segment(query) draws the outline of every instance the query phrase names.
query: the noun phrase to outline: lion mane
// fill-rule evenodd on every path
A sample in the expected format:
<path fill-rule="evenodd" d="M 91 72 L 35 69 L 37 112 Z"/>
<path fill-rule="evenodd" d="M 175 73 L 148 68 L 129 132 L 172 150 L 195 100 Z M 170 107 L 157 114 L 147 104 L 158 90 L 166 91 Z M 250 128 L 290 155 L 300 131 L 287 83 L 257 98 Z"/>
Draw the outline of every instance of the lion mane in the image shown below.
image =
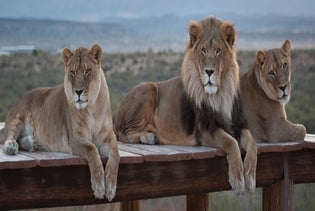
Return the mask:
<path fill-rule="evenodd" d="M 242 114 L 242 107 L 239 94 L 239 68 L 236 60 L 235 43 L 236 32 L 232 22 L 224 22 L 216 18 L 211 17 L 198 22 L 190 22 L 189 31 L 190 38 L 188 42 L 181 70 L 181 75 L 162 82 L 148 82 L 142 83 L 131 89 L 122 100 L 119 108 L 114 118 L 114 129 L 119 140 L 124 142 L 150 144 L 171 144 L 192 146 L 197 145 L 219 147 L 226 153 L 229 166 L 229 181 L 233 189 L 238 193 L 242 192 L 246 189 L 252 192 L 255 190 L 255 180 L 257 156 L 256 143 L 248 129 Z M 240 145 L 247 153 L 243 163 L 241 157 L 238 141 Z"/>
<path fill-rule="evenodd" d="M 111 114 L 108 88 L 104 74 L 101 68 L 101 62 L 102 50 L 100 46 L 96 44 L 90 50 L 82 47 L 73 52 L 69 48 L 65 48 L 62 53 L 65 69 L 64 83 L 54 87 L 44 87 L 35 89 L 28 92 L 11 108 L 6 117 L 5 126 L 0 133 L 0 143 L 4 143 L 3 147 L 3 151 L 8 154 L 17 154 L 19 148 L 24 150 L 31 151 L 39 150 L 48 151 L 54 151 L 70 153 L 84 157 L 87 160 L 91 176 L 91 184 L 95 198 L 104 198 L 105 195 L 108 200 L 112 200 L 116 192 L 117 177 L 119 161 L 119 156 L 116 137 L 114 133 Z M 105 172 L 99 155 L 108 156 Z"/>
<path fill-rule="evenodd" d="M 257 51 L 255 61 L 251 70 L 241 76 L 241 97 L 243 104 L 245 116 L 248 122 L 249 128 L 256 140 L 259 141 L 275 142 L 282 141 L 299 141 L 304 140 L 306 130 L 304 126 L 300 124 L 292 124 L 287 118 L 285 108 L 285 104 L 289 101 L 291 93 L 291 60 L 290 56 L 291 52 L 291 45 L 289 40 L 286 40 L 283 44 L 281 48 Z"/>

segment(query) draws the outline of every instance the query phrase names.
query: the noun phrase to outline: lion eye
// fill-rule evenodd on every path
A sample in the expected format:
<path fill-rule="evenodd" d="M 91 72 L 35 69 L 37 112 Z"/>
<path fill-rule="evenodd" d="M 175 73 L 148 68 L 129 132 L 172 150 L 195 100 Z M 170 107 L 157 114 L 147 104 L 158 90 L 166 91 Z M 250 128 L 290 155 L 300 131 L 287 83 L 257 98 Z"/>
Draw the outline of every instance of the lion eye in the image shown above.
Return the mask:
<path fill-rule="evenodd" d="M 206 48 L 202 48 L 201 50 L 203 55 L 207 54 L 206 53 Z"/>
<path fill-rule="evenodd" d="M 286 70 L 288 66 L 288 64 L 286 63 L 283 64 L 283 69 Z"/>
<path fill-rule="evenodd" d="M 91 71 L 91 68 L 90 67 L 86 69 L 84 73 L 86 77 L 87 76 L 88 76 Z"/>
<path fill-rule="evenodd" d="M 269 73 L 270 76 L 274 77 L 276 75 L 274 71 L 272 69 Z"/>
<path fill-rule="evenodd" d="M 223 51 L 219 48 L 218 47 L 215 51 L 216 56 L 219 56 L 222 52 Z"/>

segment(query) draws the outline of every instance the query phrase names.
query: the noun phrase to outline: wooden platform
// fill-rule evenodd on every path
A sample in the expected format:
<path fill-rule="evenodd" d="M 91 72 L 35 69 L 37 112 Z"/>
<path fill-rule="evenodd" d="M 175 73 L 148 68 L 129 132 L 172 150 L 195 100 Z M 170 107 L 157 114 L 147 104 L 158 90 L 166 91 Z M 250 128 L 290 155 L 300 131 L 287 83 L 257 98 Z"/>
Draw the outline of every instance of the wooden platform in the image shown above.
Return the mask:
<path fill-rule="evenodd" d="M 206 193 L 216 191 L 229 190 L 230 186 L 228 182 L 228 167 L 225 155 L 221 150 L 213 148 L 157 145 L 153 146 L 119 143 L 119 150 L 121 158 L 119 169 L 117 193 L 113 201 L 126 201 L 140 199 Z M 83 205 L 91 204 L 108 203 L 105 199 L 99 200 L 94 198 L 90 185 L 90 177 L 87 164 L 83 158 L 63 153 L 41 152 L 21 152 L 15 156 L 6 155 L 0 150 L 0 210 L 13 209 Z M 315 182 L 315 135 L 308 134 L 304 142 L 295 142 L 271 144 L 262 143 L 258 145 L 257 186 L 264 188 L 264 202 L 263 207 L 266 211 L 269 206 L 276 206 L 268 194 L 280 181 L 284 184 L 282 189 L 278 190 L 281 199 L 282 207 L 290 209 L 293 203 L 290 193 L 293 187 L 292 183 L 304 183 Z M 103 163 L 106 164 L 106 158 L 103 158 Z"/>

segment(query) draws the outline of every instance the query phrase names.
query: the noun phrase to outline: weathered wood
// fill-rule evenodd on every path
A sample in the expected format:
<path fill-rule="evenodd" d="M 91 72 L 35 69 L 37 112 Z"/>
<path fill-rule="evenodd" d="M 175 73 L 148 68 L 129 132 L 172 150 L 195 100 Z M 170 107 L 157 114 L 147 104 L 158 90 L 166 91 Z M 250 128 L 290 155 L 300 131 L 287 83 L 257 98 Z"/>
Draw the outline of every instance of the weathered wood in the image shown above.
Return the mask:
<path fill-rule="evenodd" d="M 133 201 L 124 201 L 120 203 L 120 211 L 140 211 L 140 202 L 139 200 L 135 200 Z"/>
<path fill-rule="evenodd" d="M 194 197 L 201 201 L 200 205 L 204 204 L 204 193 L 215 191 L 230 190 L 230 186 L 228 182 L 228 167 L 226 158 L 220 149 L 201 147 L 159 146 L 131 145 L 119 143 L 119 147 L 121 155 L 118 178 L 117 194 L 113 201 L 129 201 L 130 206 L 137 207 L 130 201 L 135 200 L 178 195 L 188 195 L 188 201 Z M 106 199 L 100 200 L 94 198 L 91 188 L 89 170 L 85 160 L 80 157 L 62 153 L 37 152 L 33 153 L 22 152 L 15 156 L 8 156 L 0 153 L 0 210 L 13 209 L 82 205 L 108 203 Z M 268 144 L 258 144 L 257 180 L 257 187 L 263 187 L 266 195 L 264 201 L 272 200 L 266 197 L 277 189 L 283 188 L 279 181 L 290 181 L 290 187 L 286 186 L 284 182 L 284 188 L 292 190 L 291 184 L 315 182 L 315 136 L 308 135 L 304 142 L 299 142 Z M 107 158 L 102 159 L 105 166 Z M 293 196 L 289 194 L 288 199 Z"/>
<path fill-rule="evenodd" d="M 222 156 L 224 155 L 222 151 L 220 149 L 216 148 L 212 148 L 200 146 L 196 147 L 197 146 L 185 146 L 169 145 L 165 145 L 163 146 L 172 149 L 181 151 L 190 154 L 192 159 L 199 159 L 212 158 L 216 156 Z"/>
<path fill-rule="evenodd" d="M 315 182 L 315 149 L 302 149 L 304 150 L 296 151 L 288 153 L 289 176 L 290 179 L 294 181 L 294 183 L 310 183 Z"/>
<path fill-rule="evenodd" d="M 187 195 L 186 202 L 186 210 L 189 211 L 208 211 L 209 209 L 209 198 L 208 193 L 201 193 L 197 194 L 191 194 Z"/>
<path fill-rule="evenodd" d="M 145 161 L 149 162 L 154 161 L 171 161 L 186 160 L 190 160 L 191 158 L 191 153 L 188 153 L 184 151 L 176 150 L 166 147 L 162 145 L 161 146 L 157 145 L 141 145 L 129 144 L 125 144 L 119 143 L 119 148 L 125 151 L 131 152 L 144 156 Z"/>
<path fill-rule="evenodd" d="M 257 144 L 258 150 L 258 154 L 262 153 L 273 152 L 286 152 L 300 150 L 305 146 L 303 142 L 281 142 L 279 143 L 259 143 Z"/>
<path fill-rule="evenodd" d="M 121 164 L 119 168 L 117 194 L 113 201 L 119 201 L 132 200 L 188 194 L 198 192 L 208 192 L 214 190 L 225 190 L 230 188 L 227 176 L 227 165 L 225 157 L 219 157 L 215 159 L 194 160 L 175 162 L 165 162 L 134 164 Z M 89 204 L 106 203 L 106 200 L 95 200 L 90 185 L 90 178 L 87 166 L 59 166 L 57 167 L 38 167 L 27 169 L 8 169 L 0 170 L 0 181 L 5 185 L 0 188 L 0 209 L 12 209 L 63 206 Z"/>
<path fill-rule="evenodd" d="M 124 150 L 119 150 L 120 158 L 120 163 L 124 163 L 122 164 L 129 163 L 143 163 L 144 161 L 144 160 L 143 156 L 129 152 L 123 151 Z"/>
<path fill-rule="evenodd" d="M 294 185 L 292 180 L 289 181 L 289 186 L 287 186 L 288 192 L 288 197 L 286 200 L 285 186 L 285 182 L 284 180 L 280 180 L 269 186 L 263 188 L 263 210 L 266 211 L 277 211 L 281 210 L 285 211 L 294 210 L 294 202 L 293 197 L 294 199 L 294 194 L 293 189 L 294 191 Z"/>
<path fill-rule="evenodd" d="M 36 159 L 26 156 L 19 154 L 14 156 L 5 154 L 2 150 L 2 145 L 0 145 L 0 169 L 10 169 L 27 168 L 31 168 L 36 166 L 37 164 Z"/>
<path fill-rule="evenodd" d="M 22 155 L 30 157 L 35 159 L 37 163 L 37 165 L 41 167 L 58 166 L 62 166 L 81 165 L 87 165 L 87 161 L 84 158 L 77 156 L 65 153 L 55 152 L 28 152 L 22 151 L 17 155 Z M 103 162 L 106 162 L 105 158 Z"/>

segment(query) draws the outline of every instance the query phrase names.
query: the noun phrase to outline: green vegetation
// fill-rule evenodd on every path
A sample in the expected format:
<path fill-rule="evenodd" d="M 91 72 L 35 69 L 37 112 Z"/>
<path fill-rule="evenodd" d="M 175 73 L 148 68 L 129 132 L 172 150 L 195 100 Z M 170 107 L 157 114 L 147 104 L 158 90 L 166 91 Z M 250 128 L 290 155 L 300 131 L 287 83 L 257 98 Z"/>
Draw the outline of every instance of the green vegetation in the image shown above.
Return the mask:
<path fill-rule="evenodd" d="M 164 80 L 179 74 L 183 57 L 183 53 L 171 51 L 154 52 L 150 49 L 146 52 L 139 52 L 119 54 L 120 53 L 104 53 L 102 67 L 106 76 L 111 96 L 111 105 L 114 114 L 122 98 L 130 88 L 143 81 L 157 81 Z M 4 121 L 6 114 L 11 106 L 22 96 L 25 91 L 41 86 L 52 86 L 63 83 L 64 70 L 62 60 L 60 56 L 41 51 L 34 51 L 32 55 L 21 54 L 17 54 L 10 56 L 0 56 L 0 121 Z M 304 124 L 306 126 L 308 133 L 315 133 L 315 97 L 314 92 L 315 72 L 315 50 L 294 50 L 292 53 L 292 83 L 293 87 L 291 100 L 286 107 L 288 117 L 291 121 Z M 261 189 L 258 189 L 255 194 L 240 197 L 234 196 L 230 191 L 212 193 L 209 200 L 213 210 L 261 210 Z M 315 191 L 315 185 L 297 185 L 295 191 L 295 204 L 296 210 L 314 210 L 315 206 L 312 197 Z M 251 66 L 255 55 L 255 51 L 238 51 L 238 60 L 241 72 L 247 71 Z M 175 199 L 166 198 L 157 206 L 161 209 L 167 210 L 181 210 L 184 202 L 180 203 L 170 203 L 175 201 L 179 202 L 183 200 L 183 196 Z M 153 199 L 143 201 L 143 207 L 147 207 L 163 199 Z"/>

